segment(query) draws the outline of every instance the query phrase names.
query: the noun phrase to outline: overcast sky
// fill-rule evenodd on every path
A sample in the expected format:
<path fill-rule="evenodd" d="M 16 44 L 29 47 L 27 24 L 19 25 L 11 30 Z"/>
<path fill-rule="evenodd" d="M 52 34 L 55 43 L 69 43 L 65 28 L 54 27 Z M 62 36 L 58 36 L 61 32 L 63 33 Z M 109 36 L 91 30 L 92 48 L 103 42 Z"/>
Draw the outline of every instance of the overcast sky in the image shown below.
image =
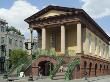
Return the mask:
<path fill-rule="evenodd" d="M 24 37 L 28 37 L 29 34 L 28 25 L 25 21 L 24 23 L 24 19 L 37 12 L 43 8 L 49 5 L 56 5 L 70 7 L 81 8 L 85 10 L 99 25 L 103 28 L 106 33 L 110 36 L 110 0 L 0 0 L 0 18 L 2 18 L 6 20 L 9 24 L 10 25 L 14 26 L 18 29 L 22 31 L 21 32 L 26 36 Z M 33 33 L 36 34 L 36 32 Z"/>

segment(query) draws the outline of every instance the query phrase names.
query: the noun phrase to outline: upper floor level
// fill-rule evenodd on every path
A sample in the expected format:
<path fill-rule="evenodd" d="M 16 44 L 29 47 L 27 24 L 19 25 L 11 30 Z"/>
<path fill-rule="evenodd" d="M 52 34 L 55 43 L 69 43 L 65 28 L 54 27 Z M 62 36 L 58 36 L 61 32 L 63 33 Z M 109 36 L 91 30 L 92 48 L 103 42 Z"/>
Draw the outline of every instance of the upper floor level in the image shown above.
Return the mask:
<path fill-rule="evenodd" d="M 110 38 L 98 24 L 83 10 L 81 9 L 71 8 L 55 6 L 48 6 L 37 13 L 33 15 L 26 19 L 24 20 L 29 24 L 30 28 L 37 30 L 39 38 L 39 47 L 41 47 L 43 49 L 47 49 L 54 48 L 58 53 L 62 54 L 66 54 L 66 50 L 67 51 L 70 53 L 68 54 L 72 56 L 74 55 L 73 52 L 78 53 L 83 53 L 89 55 L 95 56 L 104 59 L 109 59 L 109 46 Z"/>

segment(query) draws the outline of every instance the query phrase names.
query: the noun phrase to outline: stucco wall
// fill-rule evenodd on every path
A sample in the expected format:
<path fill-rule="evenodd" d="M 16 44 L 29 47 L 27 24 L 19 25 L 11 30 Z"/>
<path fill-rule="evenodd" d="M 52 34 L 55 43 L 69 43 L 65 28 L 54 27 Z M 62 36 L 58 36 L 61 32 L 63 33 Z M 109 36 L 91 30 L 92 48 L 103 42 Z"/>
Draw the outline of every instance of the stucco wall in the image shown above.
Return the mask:
<path fill-rule="evenodd" d="M 51 30 L 50 29 L 46 29 L 46 49 L 49 49 L 51 46 L 50 36 L 51 38 L 50 33 Z"/>
<path fill-rule="evenodd" d="M 84 37 L 86 38 L 83 43 L 83 50 L 85 54 L 89 54 L 95 56 L 103 58 L 108 59 L 108 44 L 107 44 L 97 36 L 95 34 L 89 30 L 90 29 L 84 28 L 86 29 L 84 33 L 86 34 L 84 34 L 85 36 Z M 91 42 L 91 47 L 90 45 Z M 90 38 L 90 42 L 89 40 Z M 96 45 L 96 49 L 95 47 Z M 104 49 L 104 53 L 103 51 Z M 100 52 L 100 50 L 101 50 L 101 51 Z"/>
<path fill-rule="evenodd" d="M 66 29 L 66 43 L 65 41 L 66 45 L 66 50 L 68 51 L 72 51 L 76 52 L 77 48 L 77 30 L 76 25 L 70 25 L 72 26 L 68 26 Z M 71 55 L 75 55 L 73 54 L 68 54 Z"/>

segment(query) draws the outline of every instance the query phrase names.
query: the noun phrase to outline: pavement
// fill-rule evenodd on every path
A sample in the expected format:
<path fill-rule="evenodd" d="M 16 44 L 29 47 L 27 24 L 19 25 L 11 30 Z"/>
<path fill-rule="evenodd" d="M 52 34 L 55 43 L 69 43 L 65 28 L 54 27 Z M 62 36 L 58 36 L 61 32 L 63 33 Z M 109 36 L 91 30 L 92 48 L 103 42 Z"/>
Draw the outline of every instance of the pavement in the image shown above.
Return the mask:
<path fill-rule="evenodd" d="M 110 82 L 110 75 L 105 75 L 107 76 L 101 76 L 88 78 L 86 81 L 84 78 L 80 79 L 72 80 L 67 81 L 62 79 L 63 80 L 50 80 L 49 78 L 45 78 L 45 77 L 42 79 L 37 78 L 39 77 L 34 77 L 34 81 L 28 81 L 28 78 L 30 77 L 26 77 L 22 78 L 16 77 L 13 78 L 9 77 L 9 79 L 15 79 L 13 81 L 9 81 L 5 79 L 3 79 L 3 76 L 0 76 L 0 82 Z"/>

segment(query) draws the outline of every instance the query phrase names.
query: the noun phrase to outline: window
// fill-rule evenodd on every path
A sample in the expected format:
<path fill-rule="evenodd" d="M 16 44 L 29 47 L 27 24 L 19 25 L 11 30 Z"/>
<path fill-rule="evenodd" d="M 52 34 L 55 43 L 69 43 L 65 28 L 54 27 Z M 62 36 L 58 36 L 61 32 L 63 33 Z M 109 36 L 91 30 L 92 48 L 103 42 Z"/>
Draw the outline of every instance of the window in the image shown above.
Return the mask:
<path fill-rule="evenodd" d="M 12 44 L 12 40 L 13 39 L 9 38 L 9 44 Z"/>
<path fill-rule="evenodd" d="M 21 40 L 19 45 L 21 46 L 19 47 L 23 47 L 23 44 Z"/>
<path fill-rule="evenodd" d="M 2 25 L 1 30 L 1 32 L 5 32 L 5 29 Z"/>
<path fill-rule="evenodd" d="M 4 43 L 5 42 L 5 38 L 3 37 L 1 37 L 1 43 Z"/>
<path fill-rule="evenodd" d="M 16 44 L 18 43 L 16 39 L 15 41 L 15 46 L 19 46 Z"/>

